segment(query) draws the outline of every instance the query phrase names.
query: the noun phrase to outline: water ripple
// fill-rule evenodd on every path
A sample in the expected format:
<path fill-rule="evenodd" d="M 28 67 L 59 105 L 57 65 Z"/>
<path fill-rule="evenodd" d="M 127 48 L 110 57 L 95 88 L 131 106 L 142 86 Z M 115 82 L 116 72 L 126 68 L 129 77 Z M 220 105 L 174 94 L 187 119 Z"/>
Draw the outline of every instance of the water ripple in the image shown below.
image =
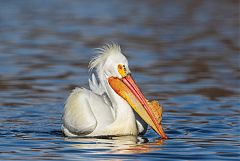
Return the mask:
<path fill-rule="evenodd" d="M 45 0 L 41 1 L 19 1 L 13 0 L 9 2 L 2 1 L 0 7 L 0 115 L 0 154 L 2 160 L 114 160 L 239 160 L 240 155 L 239 130 L 239 104 L 239 56 L 240 46 L 239 42 L 238 1 L 188 1 L 119 1 L 109 1 L 105 3 L 94 0 L 90 2 L 86 1 Z M 163 125 L 170 139 L 163 140 L 151 129 L 142 137 L 127 136 L 123 137 L 79 138 L 68 138 L 63 136 L 60 130 L 62 113 L 65 100 L 70 91 L 77 86 L 87 87 L 88 72 L 87 68 L 89 60 L 95 55 L 93 49 L 109 41 L 119 42 L 129 60 L 130 67 L 134 77 L 141 88 L 149 99 L 158 99 L 164 108 Z"/>

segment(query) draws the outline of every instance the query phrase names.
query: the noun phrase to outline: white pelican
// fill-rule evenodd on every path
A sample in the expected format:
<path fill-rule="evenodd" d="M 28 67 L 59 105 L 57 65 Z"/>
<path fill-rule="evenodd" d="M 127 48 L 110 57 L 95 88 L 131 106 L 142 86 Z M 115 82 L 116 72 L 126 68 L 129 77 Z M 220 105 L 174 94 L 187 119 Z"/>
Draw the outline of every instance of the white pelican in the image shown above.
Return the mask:
<path fill-rule="evenodd" d="M 91 78 L 89 81 L 90 90 L 83 88 L 75 88 L 68 98 L 65 105 L 62 119 L 63 119 L 62 131 L 67 136 L 111 136 L 134 135 L 136 136 L 145 133 L 147 129 L 147 124 L 151 126 L 163 139 L 168 139 L 155 116 L 153 110 L 148 106 L 150 105 L 132 78 L 131 73 L 128 66 L 128 62 L 125 56 L 123 55 L 119 46 L 115 44 L 108 44 L 99 49 L 99 55 L 92 59 L 89 64 Z"/>

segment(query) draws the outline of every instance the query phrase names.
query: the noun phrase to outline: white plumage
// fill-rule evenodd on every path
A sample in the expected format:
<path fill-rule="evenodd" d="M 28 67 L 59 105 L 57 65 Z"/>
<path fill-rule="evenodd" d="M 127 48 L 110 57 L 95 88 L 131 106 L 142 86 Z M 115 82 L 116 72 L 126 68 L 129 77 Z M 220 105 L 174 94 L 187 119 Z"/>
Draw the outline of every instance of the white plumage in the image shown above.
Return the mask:
<path fill-rule="evenodd" d="M 93 136 L 112 135 L 116 136 L 123 135 L 137 135 L 141 133 L 145 133 L 147 128 L 147 124 L 135 113 L 129 103 L 115 92 L 109 84 L 108 79 L 109 77 L 113 77 L 117 78 L 122 79 L 123 76 L 119 72 L 118 68 L 119 64 L 123 66 L 125 70 L 126 75 L 131 73 L 128 67 L 128 62 L 125 56 L 123 55 L 119 46 L 115 44 L 108 44 L 98 50 L 99 55 L 91 60 L 89 66 L 91 79 L 89 79 L 89 84 L 90 90 L 83 88 L 75 88 L 69 96 L 64 107 L 62 131 L 68 136 Z"/>

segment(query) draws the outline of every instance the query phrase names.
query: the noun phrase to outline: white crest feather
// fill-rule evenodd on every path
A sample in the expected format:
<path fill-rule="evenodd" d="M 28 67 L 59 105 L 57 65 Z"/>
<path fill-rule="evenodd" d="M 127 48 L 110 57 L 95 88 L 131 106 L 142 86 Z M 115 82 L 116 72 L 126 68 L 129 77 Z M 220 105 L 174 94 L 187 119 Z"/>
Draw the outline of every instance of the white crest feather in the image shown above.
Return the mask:
<path fill-rule="evenodd" d="M 96 50 L 98 54 L 98 55 L 93 58 L 90 62 L 88 68 L 89 66 L 89 71 L 91 71 L 95 68 L 98 68 L 101 63 L 105 61 L 108 57 L 109 55 L 114 54 L 119 54 L 121 53 L 121 49 L 119 45 L 114 43 L 110 43 L 105 45 L 101 48 L 96 48 Z"/>

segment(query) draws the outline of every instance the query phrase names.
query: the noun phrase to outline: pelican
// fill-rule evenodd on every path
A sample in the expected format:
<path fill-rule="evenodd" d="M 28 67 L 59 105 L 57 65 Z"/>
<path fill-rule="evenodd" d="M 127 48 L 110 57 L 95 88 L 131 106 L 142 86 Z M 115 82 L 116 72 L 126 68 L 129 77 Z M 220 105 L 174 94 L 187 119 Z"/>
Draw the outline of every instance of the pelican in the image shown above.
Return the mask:
<path fill-rule="evenodd" d="M 63 123 L 62 128 L 63 133 L 67 136 L 85 136 L 89 137 L 102 136 L 118 136 L 135 135 L 133 136 L 143 135 L 147 130 L 149 124 L 163 139 L 167 139 L 162 127 L 154 116 L 153 112 L 149 106 L 149 103 L 133 79 L 128 65 L 128 60 L 123 54 L 119 45 L 113 43 L 104 45 L 102 48 L 98 48 L 98 55 L 91 60 L 89 64 L 90 77 L 89 82 L 90 90 L 83 88 L 75 88 L 69 96 L 66 101 L 62 118 Z"/>

